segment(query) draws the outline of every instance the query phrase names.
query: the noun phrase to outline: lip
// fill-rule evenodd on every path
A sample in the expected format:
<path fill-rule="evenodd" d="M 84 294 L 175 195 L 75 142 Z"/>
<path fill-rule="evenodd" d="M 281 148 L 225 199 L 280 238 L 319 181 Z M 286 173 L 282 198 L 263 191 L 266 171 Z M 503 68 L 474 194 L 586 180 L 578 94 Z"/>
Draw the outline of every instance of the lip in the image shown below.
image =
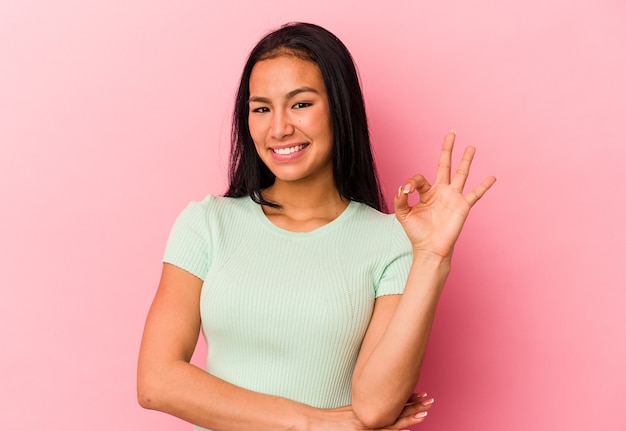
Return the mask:
<path fill-rule="evenodd" d="M 273 146 L 268 148 L 270 154 L 274 160 L 279 161 L 289 161 L 297 159 L 301 157 L 305 152 L 309 145 L 308 143 L 296 143 L 292 144 L 288 144 L 277 146 Z M 288 149 L 295 149 L 295 151 L 282 153 L 278 153 L 275 151 L 284 151 Z"/>

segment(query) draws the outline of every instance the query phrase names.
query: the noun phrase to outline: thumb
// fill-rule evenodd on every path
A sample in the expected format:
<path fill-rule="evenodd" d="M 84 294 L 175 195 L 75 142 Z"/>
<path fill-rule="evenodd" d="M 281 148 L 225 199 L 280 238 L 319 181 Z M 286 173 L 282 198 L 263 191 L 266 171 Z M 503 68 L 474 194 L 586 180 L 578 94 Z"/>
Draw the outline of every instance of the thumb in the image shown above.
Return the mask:
<path fill-rule="evenodd" d="M 413 190 L 412 183 L 408 182 L 404 185 L 399 187 L 397 192 L 393 200 L 395 213 L 397 218 L 401 220 L 410 212 L 411 208 L 408 203 L 408 196 Z"/>
<path fill-rule="evenodd" d="M 399 188 L 394 200 L 394 207 L 397 216 L 401 221 L 411 210 L 413 208 L 408 205 L 408 195 L 416 191 L 420 194 L 420 197 L 431 189 L 431 185 L 422 174 L 417 174 L 406 181 L 404 185 Z"/>

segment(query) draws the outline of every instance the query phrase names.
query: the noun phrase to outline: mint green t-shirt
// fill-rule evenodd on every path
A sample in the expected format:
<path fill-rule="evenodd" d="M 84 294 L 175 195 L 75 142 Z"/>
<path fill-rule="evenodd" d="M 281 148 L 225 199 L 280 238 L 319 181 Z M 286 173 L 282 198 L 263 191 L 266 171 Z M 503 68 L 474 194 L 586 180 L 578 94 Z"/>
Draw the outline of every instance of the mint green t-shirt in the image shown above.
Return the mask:
<path fill-rule="evenodd" d="M 293 232 L 277 227 L 264 214 L 261 207 L 249 198 L 225 198 L 208 195 L 203 201 L 190 203 L 175 222 L 166 247 L 164 261 L 182 268 L 203 280 L 200 305 L 203 332 L 208 344 L 206 368 L 209 373 L 243 388 L 284 397 L 321 408 L 332 408 L 350 404 L 351 378 L 362 340 L 369 324 L 375 300 L 379 295 L 402 294 L 412 259 L 410 243 L 395 216 L 381 213 L 364 204 L 351 202 L 341 215 L 331 222 L 310 232 Z"/>

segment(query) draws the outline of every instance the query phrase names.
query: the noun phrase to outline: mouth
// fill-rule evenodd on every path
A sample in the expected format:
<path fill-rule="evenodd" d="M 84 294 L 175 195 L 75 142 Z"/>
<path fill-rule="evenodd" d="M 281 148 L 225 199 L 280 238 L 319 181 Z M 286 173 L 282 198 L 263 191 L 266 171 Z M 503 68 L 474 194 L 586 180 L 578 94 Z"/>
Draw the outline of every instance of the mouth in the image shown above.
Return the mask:
<path fill-rule="evenodd" d="M 301 144 L 296 146 L 281 148 L 272 148 L 271 151 L 276 154 L 279 155 L 288 155 L 293 154 L 302 150 L 308 145 L 306 144 Z"/>

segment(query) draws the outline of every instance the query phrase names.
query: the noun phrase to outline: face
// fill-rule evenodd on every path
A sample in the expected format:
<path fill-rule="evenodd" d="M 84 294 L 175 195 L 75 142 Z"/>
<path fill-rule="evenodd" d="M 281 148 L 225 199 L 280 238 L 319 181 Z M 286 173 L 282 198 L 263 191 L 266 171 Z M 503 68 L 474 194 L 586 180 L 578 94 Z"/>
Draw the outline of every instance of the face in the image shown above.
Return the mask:
<path fill-rule="evenodd" d="M 333 138 L 327 94 L 321 73 L 315 63 L 290 56 L 281 56 L 256 63 L 252 70 L 249 85 L 250 90 L 249 109 L 249 129 L 259 156 L 276 177 L 276 181 L 314 181 L 318 179 L 332 179 L 332 152 Z"/>

